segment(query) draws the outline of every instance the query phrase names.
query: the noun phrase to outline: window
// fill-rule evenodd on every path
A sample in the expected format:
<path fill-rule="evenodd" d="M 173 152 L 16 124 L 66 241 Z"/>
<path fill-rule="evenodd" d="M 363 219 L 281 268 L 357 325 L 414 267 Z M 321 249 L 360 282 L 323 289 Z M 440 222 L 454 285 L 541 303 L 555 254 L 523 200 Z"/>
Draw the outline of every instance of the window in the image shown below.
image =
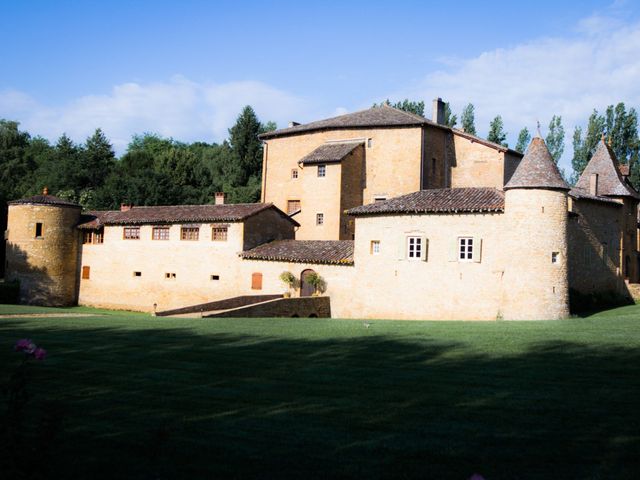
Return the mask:
<path fill-rule="evenodd" d="M 380 241 L 378 240 L 372 240 L 370 246 L 370 253 L 373 255 L 378 255 L 380 252 Z"/>
<path fill-rule="evenodd" d="M 211 281 L 218 281 L 220 278 L 220 276 L 218 275 L 211 275 L 210 278 Z"/>
<path fill-rule="evenodd" d="M 370 137 L 367 141 L 367 147 L 370 148 L 371 148 L 373 143 L 371 138 Z"/>
<path fill-rule="evenodd" d="M 140 239 L 140 229 L 139 225 L 134 227 L 124 227 L 123 232 L 123 238 L 126 239 Z"/>
<path fill-rule="evenodd" d="M 99 229 L 93 233 L 93 243 L 96 244 L 103 244 L 104 242 L 104 229 Z"/>
<path fill-rule="evenodd" d="M 199 227 L 181 227 L 181 240 L 185 240 L 194 241 L 199 239 Z"/>
<path fill-rule="evenodd" d="M 152 240 L 169 240 L 170 231 L 170 227 L 166 226 L 155 226 L 152 230 Z"/>
<path fill-rule="evenodd" d="M 423 246 L 422 241 L 422 237 L 413 236 L 409 236 L 407 239 L 407 258 L 410 260 L 418 260 L 422 258 Z"/>
<path fill-rule="evenodd" d="M 316 225 L 320 226 L 324 224 L 324 214 L 322 213 L 317 213 L 316 216 Z"/>
<path fill-rule="evenodd" d="M 138 271 L 134 271 L 133 274 L 134 277 L 140 277 L 142 276 L 142 272 Z"/>
<path fill-rule="evenodd" d="M 90 267 L 88 266 L 83 266 L 82 269 L 82 279 L 90 279 Z"/>
<path fill-rule="evenodd" d="M 326 175 L 326 165 L 318 165 L 317 170 L 317 176 L 320 177 L 325 177 Z"/>
<path fill-rule="evenodd" d="M 92 243 L 93 233 L 94 232 L 88 231 L 84 231 L 83 234 L 83 244 L 88 244 Z"/>
<path fill-rule="evenodd" d="M 256 290 L 261 290 L 262 288 L 262 273 L 253 273 L 252 276 L 252 280 L 251 289 Z"/>
<path fill-rule="evenodd" d="M 297 179 L 298 177 L 298 169 L 292 169 L 291 172 L 291 178 L 293 179 Z"/>
<path fill-rule="evenodd" d="M 559 263 L 559 252 L 552 252 L 551 259 L 552 264 L 555 264 Z"/>
<path fill-rule="evenodd" d="M 385 196 L 375 196 L 374 199 L 374 203 L 379 203 L 385 201 L 386 201 L 387 197 Z"/>
<path fill-rule="evenodd" d="M 165 273 L 165 279 L 176 279 L 176 273 Z"/>
<path fill-rule="evenodd" d="M 461 261 L 473 261 L 473 237 L 460 237 L 458 240 L 459 247 L 458 254 L 458 259 Z"/>
<path fill-rule="evenodd" d="M 287 209 L 287 213 L 290 215 L 301 210 L 301 204 L 300 200 L 288 200 Z"/>
<path fill-rule="evenodd" d="M 43 224 L 41 223 L 36 223 L 35 236 L 35 238 L 42 238 L 43 236 Z"/>
<path fill-rule="evenodd" d="M 227 241 L 228 235 L 228 227 L 213 227 L 212 230 L 212 240 L 215 241 Z"/>

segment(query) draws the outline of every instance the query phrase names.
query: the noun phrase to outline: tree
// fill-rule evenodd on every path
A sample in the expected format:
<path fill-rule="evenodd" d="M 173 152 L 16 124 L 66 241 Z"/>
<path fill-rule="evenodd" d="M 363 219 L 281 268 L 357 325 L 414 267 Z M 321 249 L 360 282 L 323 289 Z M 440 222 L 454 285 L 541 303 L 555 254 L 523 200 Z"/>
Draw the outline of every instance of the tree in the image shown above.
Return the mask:
<path fill-rule="evenodd" d="M 499 114 L 491 122 L 487 139 L 488 141 L 508 147 L 506 140 L 507 134 L 504 130 L 504 126 L 502 118 Z"/>
<path fill-rule="evenodd" d="M 605 114 L 606 134 L 607 140 L 618 161 L 623 164 L 631 164 L 631 180 L 636 188 L 640 188 L 640 166 L 638 163 L 638 159 L 640 147 L 640 141 L 638 135 L 638 115 L 633 107 L 627 112 L 624 103 L 620 102 L 615 107 L 612 105 L 608 106 Z"/>
<path fill-rule="evenodd" d="M 572 182 L 576 182 L 594 153 L 598 143 L 604 134 L 606 126 L 605 119 L 594 109 L 588 120 L 587 130 L 584 139 L 583 134 L 582 127 L 578 126 L 575 128 L 573 136 L 573 144 L 574 154 L 572 160 L 573 175 Z"/>
<path fill-rule="evenodd" d="M 262 155 L 262 145 L 258 137 L 261 132 L 262 127 L 253 109 L 249 106 L 245 106 L 236 121 L 233 127 L 229 129 L 229 142 L 233 154 L 239 166 L 237 182 L 240 185 L 247 185 L 251 177 L 261 177 Z"/>
<path fill-rule="evenodd" d="M 517 144 L 516 145 L 515 150 L 521 153 L 524 153 L 529 144 L 531 140 L 531 135 L 526 126 L 520 132 L 518 136 Z"/>
<path fill-rule="evenodd" d="M 472 135 L 476 135 L 477 134 L 475 126 L 475 115 L 474 111 L 475 109 L 473 104 L 469 103 L 464 108 L 461 115 L 461 125 L 463 131 Z"/>
<path fill-rule="evenodd" d="M 424 113 L 425 105 L 424 101 L 414 101 L 407 99 L 402 100 L 392 104 L 388 98 L 386 101 L 379 104 L 374 103 L 372 107 L 381 107 L 385 105 L 388 105 L 394 108 L 410 113 L 424 117 Z"/>
<path fill-rule="evenodd" d="M 94 189 L 100 186 L 112 170 L 115 164 L 115 155 L 111 144 L 106 137 L 101 129 L 97 128 L 92 136 L 87 139 L 84 149 L 80 157 L 79 174 L 80 172 L 80 189 Z"/>
<path fill-rule="evenodd" d="M 545 140 L 552 157 L 557 165 L 564 151 L 564 129 L 562 125 L 561 116 L 552 115 L 553 116 L 549 124 L 549 130 Z"/>
<path fill-rule="evenodd" d="M 443 124 L 450 127 L 454 127 L 456 125 L 457 121 L 457 116 L 453 114 L 452 113 L 449 102 L 445 102 L 444 107 L 444 120 Z"/>

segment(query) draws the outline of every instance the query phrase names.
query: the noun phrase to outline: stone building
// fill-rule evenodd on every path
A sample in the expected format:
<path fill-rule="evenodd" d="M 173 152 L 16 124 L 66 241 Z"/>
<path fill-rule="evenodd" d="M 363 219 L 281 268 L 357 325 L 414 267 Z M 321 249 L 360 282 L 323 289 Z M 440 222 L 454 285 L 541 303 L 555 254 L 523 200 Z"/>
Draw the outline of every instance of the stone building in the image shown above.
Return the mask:
<path fill-rule="evenodd" d="M 331 315 L 337 318 L 437 319 L 489 320 L 504 319 L 560 319 L 570 315 L 570 298 L 599 295 L 628 297 L 628 284 L 639 282 L 638 196 L 609 148 L 603 141 L 576 186 L 571 190 L 560 174 L 542 138 L 534 138 L 524 156 L 450 128 L 385 106 L 310 124 L 294 126 L 265 135 L 263 203 L 228 205 L 219 195 L 213 205 L 147 207 L 125 206 L 118 211 L 80 213 L 80 208 L 46 194 L 10 203 L 8 233 L 9 277 L 22 280 L 23 301 L 46 304 L 79 304 L 157 312 L 216 304 L 219 310 L 248 300 L 279 297 L 287 290 L 279 275 L 289 271 L 297 280 L 293 297 L 311 296 L 313 272 L 324 278 L 323 295 L 330 300 Z M 285 314 L 271 303 L 262 312 Z M 251 314 L 262 311 L 257 304 Z"/>

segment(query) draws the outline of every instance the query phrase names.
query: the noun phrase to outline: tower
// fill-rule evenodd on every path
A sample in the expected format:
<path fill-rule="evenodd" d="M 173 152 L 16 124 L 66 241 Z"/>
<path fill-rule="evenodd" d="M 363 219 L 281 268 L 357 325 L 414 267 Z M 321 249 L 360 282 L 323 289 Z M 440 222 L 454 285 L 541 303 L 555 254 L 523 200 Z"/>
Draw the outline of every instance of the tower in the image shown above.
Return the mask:
<path fill-rule="evenodd" d="M 76 227 L 80 218 L 81 206 L 50 195 L 45 187 L 43 194 L 9 202 L 7 234 L 6 279 L 20 281 L 20 303 L 54 306 L 65 306 L 75 304 L 77 296 L 79 237 Z"/>
<path fill-rule="evenodd" d="M 505 211 L 506 233 L 504 255 L 503 309 L 502 313 L 505 319 L 559 319 L 569 316 L 568 272 L 567 251 L 568 186 L 562 177 L 544 141 L 540 136 L 536 136 L 531 142 L 520 164 L 505 187 Z"/>

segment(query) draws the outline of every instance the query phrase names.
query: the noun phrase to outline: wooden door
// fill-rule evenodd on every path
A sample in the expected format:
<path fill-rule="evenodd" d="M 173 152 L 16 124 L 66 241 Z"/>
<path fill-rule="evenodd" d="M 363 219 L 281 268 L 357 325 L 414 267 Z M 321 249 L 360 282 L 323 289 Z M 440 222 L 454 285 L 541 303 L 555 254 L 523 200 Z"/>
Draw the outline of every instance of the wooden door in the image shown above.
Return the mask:
<path fill-rule="evenodd" d="M 300 285 L 300 296 L 302 297 L 311 296 L 314 292 L 314 287 L 308 283 L 307 278 L 310 274 L 315 273 L 312 269 L 308 269 L 301 272 Z"/>

